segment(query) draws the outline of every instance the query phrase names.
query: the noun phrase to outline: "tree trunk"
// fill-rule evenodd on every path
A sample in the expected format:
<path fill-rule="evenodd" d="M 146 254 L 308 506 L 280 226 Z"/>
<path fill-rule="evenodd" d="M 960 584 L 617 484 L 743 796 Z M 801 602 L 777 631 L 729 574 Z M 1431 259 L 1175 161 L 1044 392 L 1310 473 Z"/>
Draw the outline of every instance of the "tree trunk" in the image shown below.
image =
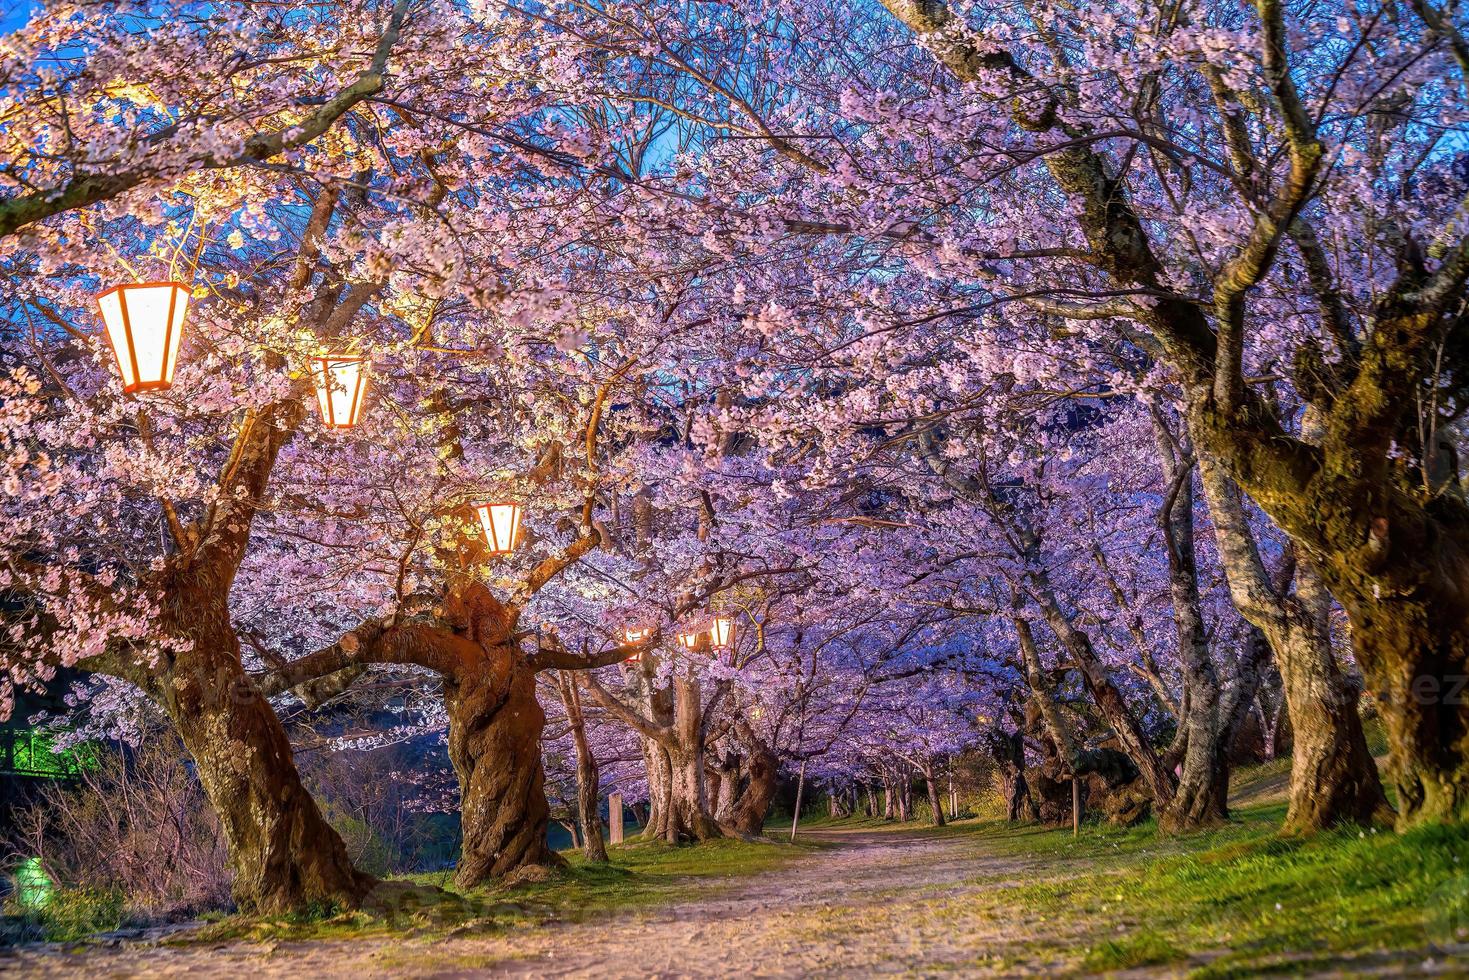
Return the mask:
<path fill-rule="evenodd" d="M 1062 609 L 1044 571 L 1029 571 L 1031 595 L 1037 602 L 1048 625 L 1069 653 L 1080 671 L 1086 688 L 1125 751 L 1139 770 L 1156 804 L 1160 806 L 1171 798 L 1176 788 L 1176 778 L 1162 766 L 1157 754 L 1093 646 L 1089 636 L 1075 626 Z"/>
<path fill-rule="evenodd" d="M 1021 732 L 1008 733 L 997 726 L 982 731 L 984 742 L 993 762 L 1007 806 L 1007 819 L 1012 822 L 1036 820 L 1040 817 L 1025 774 L 1024 740 Z"/>
<path fill-rule="evenodd" d="M 672 826 L 672 762 L 667 749 L 662 742 L 646 735 L 639 736 L 648 787 L 648 815 L 640 835 L 641 839 L 677 841 L 677 831 Z M 674 694 L 669 686 L 654 688 L 650 677 L 635 671 L 632 680 L 636 698 L 649 719 L 659 726 L 672 726 L 674 718 Z"/>
<path fill-rule="evenodd" d="M 718 765 L 712 765 L 706 768 L 704 776 L 706 794 L 710 802 L 711 813 L 718 819 L 722 807 L 727 814 L 727 804 L 730 788 L 723 766 L 727 760 L 721 759 Z"/>
<path fill-rule="evenodd" d="M 562 861 L 548 846 L 549 807 L 545 794 L 540 742 L 545 716 L 535 696 L 535 675 L 509 647 L 488 650 L 489 664 L 444 679 L 444 698 L 449 720 L 448 749 L 461 786 L 462 853 L 454 881 L 459 888 L 471 888 L 529 865 L 558 865 Z"/>
<path fill-rule="evenodd" d="M 1398 828 L 1469 820 L 1469 629 L 1462 621 L 1469 600 L 1463 596 L 1435 599 L 1422 596 L 1375 598 L 1349 595 L 1344 601 L 1352 625 L 1357 661 L 1378 704 L 1390 747 L 1390 776 L 1397 790 Z M 1330 684 L 1328 705 L 1338 716 L 1358 717 L 1356 691 L 1338 671 L 1318 683 Z M 1292 710 L 1295 759 L 1310 758 L 1320 740 Z M 1365 742 L 1357 751 L 1366 755 Z M 1359 788 L 1364 795 L 1371 786 Z"/>
<path fill-rule="evenodd" d="M 672 789 L 672 763 L 667 749 L 655 739 L 641 738 L 649 796 L 647 807 L 648 814 L 640 837 L 650 840 L 657 839 L 675 841 L 678 835 L 670 827 L 672 811 L 671 795 Z"/>
<path fill-rule="evenodd" d="M 670 801 L 671 811 L 667 840 L 674 841 L 688 839 L 703 841 L 724 836 L 721 828 L 710 812 L 703 778 L 705 757 L 701 693 L 699 683 L 690 677 L 680 675 L 674 677 L 674 722 L 670 730 L 670 744 L 666 746 L 672 768 Z"/>
<path fill-rule="evenodd" d="M 669 752 L 672 770 L 669 819 L 665 839 L 672 843 L 689 840 L 706 841 L 722 837 L 723 833 L 709 811 L 703 781 L 703 755 L 682 746 Z"/>
<path fill-rule="evenodd" d="M 1272 642 L 1279 663 L 1289 720 L 1292 778 L 1289 806 L 1284 828 L 1288 832 L 1308 832 L 1347 823 L 1364 825 L 1389 818 L 1390 813 L 1374 761 L 1367 746 L 1358 709 L 1358 692 L 1341 673 L 1327 638 L 1320 632 L 1329 628 L 1324 606 L 1319 616 L 1283 625 Z M 1298 593 L 1304 606 L 1315 600 L 1329 601 L 1314 572 L 1303 565 L 1298 572 Z"/>
<path fill-rule="evenodd" d="M 1165 832 L 1182 832 L 1220 822 L 1227 818 L 1228 746 L 1221 710 L 1219 680 L 1209 647 L 1198 586 L 1194 534 L 1192 465 L 1183 461 L 1161 417 L 1154 413 L 1154 428 L 1162 463 L 1171 485 L 1158 521 L 1163 529 L 1168 558 L 1170 593 L 1177 636 L 1178 657 L 1187 695 L 1178 721 L 1185 740 L 1178 783 L 1172 795 L 1158 809 L 1158 826 Z"/>
<path fill-rule="evenodd" d="M 1202 480 L 1232 598 L 1240 613 L 1263 632 L 1271 647 L 1282 681 L 1287 716 L 1278 720 L 1271 747 L 1279 753 L 1288 742 L 1293 759 L 1289 807 L 1284 829 L 1291 832 L 1308 832 L 1345 823 L 1368 824 L 1389 812 L 1376 767 L 1368 750 L 1357 706 L 1357 698 L 1338 668 L 1330 640 L 1330 597 L 1314 564 L 1299 558 L 1295 569 L 1295 595 L 1286 595 L 1286 584 L 1268 581 L 1236 487 L 1210 458 L 1200 456 Z"/>
<path fill-rule="evenodd" d="M 746 743 L 746 752 L 742 757 L 745 782 L 743 790 L 739 795 L 729 822 L 737 830 L 746 834 L 759 835 L 762 831 L 777 791 L 778 773 L 778 758 L 756 739 L 749 739 Z"/>
<path fill-rule="evenodd" d="M 192 648 L 175 654 L 171 669 L 153 684 L 150 693 L 172 720 L 195 763 L 202 786 L 222 825 L 233 875 L 233 894 L 242 912 L 273 913 L 308 907 L 356 907 L 376 881 L 352 868 L 345 846 L 301 783 L 288 739 L 276 713 L 243 672 L 238 641 L 223 602 L 186 588 L 170 595 L 165 621 L 170 632 L 192 641 Z"/>
<path fill-rule="evenodd" d="M 606 863 L 608 858 L 599 815 L 600 781 L 599 767 L 588 743 L 578 687 L 568 671 L 560 671 L 558 675 L 558 684 L 570 725 L 577 762 L 578 818 L 583 841 L 582 846 L 586 860 L 595 863 Z"/>
<path fill-rule="evenodd" d="M 713 805 L 713 816 L 720 822 L 731 823 L 735 821 L 739 801 L 745 791 L 742 778 L 748 762 L 742 754 L 730 749 L 719 754 L 716 765 L 709 773 L 708 792 Z"/>
<path fill-rule="evenodd" d="M 937 787 L 930 768 L 923 771 L 924 779 L 931 809 L 931 823 L 938 828 L 946 825 L 946 819 Z"/>

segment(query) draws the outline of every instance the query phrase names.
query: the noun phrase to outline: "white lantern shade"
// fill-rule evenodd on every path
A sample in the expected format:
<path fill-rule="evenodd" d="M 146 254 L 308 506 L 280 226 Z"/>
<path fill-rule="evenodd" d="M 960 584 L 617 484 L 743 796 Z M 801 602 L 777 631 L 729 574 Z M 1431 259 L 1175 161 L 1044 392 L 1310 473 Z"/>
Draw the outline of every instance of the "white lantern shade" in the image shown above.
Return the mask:
<path fill-rule="evenodd" d="M 172 382 L 190 297 L 190 288 L 176 281 L 117 285 L 100 294 L 97 299 L 106 334 L 117 361 L 125 393 L 168 388 Z"/>
<path fill-rule="evenodd" d="M 644 642 L 649 638 L 652 632 L 650 628 L 639 628 L 629 627 L 623 630 L 624 641 L 629 644 L 635 644 Z"/>
<path fill-rule="evenodd" d="M 368 373 L 365 357 L 349 355 L 324 355 L 311 358 L 311 373 L 323 422 L 327 428 L 341 429 L 357 425 L 362 410 Z"/>
<path fill-rule="evenodd" d="M 489 552 L 493 554 L 507 554 L 513 552 L 517 546 L 521 523 L 521 507 L 518 503 L 505 502 L 501 503 L 479 503 L 474 505 L 482 526 Z"/>
<path fill-rule="evenodd" d="M 704 630 L 690 632 L 680 632 L 677 637 L 679 644 L 690 651 L 697 649 Z"/>
<path fill-rule="evenodd" d="M 717 615 L 713 617 L 710 633 L 713 645 L 717 648 L 725 649 L 731 646 L 735 633 L 733 617 L 726 615 Z"/>

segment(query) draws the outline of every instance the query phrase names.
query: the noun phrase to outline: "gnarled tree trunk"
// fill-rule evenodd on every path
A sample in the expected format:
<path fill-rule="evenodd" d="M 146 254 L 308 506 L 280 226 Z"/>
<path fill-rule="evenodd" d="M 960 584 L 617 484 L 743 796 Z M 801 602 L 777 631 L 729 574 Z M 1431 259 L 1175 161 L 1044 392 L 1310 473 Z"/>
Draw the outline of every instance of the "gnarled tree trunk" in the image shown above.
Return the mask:
<path fill-rule="evenodd" d="M 461 786 L 462 851 L 454 882 L 461 888 L 470 888 L 528 865 L 557 865 L 562 861 L 548 846 L 549 805 L 545 796 L 540 741 L 546 717 L 535 696 L 535 675 L 509 647 L 487 651 L 491 662 L 482 669 L 457 672 L 444 678 L 444 698 L 449 720 L 448 749 Z"/>
<path fill-rule="evenodd" d="M 1463 594 L 1435 596 L 1426 588 L 1421 595 L 1384 600 L 1354 595 L 1344 601 L 1351 622 L 1357 657 L 1373 696 L 1378 699 L 1391 751 L 1390 775 L 1397 791 L 1400 827 L 1469 820 L 1469 626 L 1461 622 L 1469 597 L 1468 587 Z M 1339 676 L 1330 679 L 1338 693 L 1331 705 L 1337 713 L 1356 712 L 1355 691 Z M 1294 757 L 1308 756 L 1314 744 L 1312 733 L 1293 715 Z"/>
<path fill-rule="evenodd" d="M 744 785 L 736 801 L 729 822 L 738 832 L 753 835 L 760 834 L 768 817 L 777 789 L 779 759 L 757 739 L 746 740 L 747 751 L 742 757 L 742 774 Z"/>
<path fill-rule="evenodd" d="M 1033 569 L 1028 575 L 1031 593 L 1052 631 L 1071 656 L 1091 697 L 1114 732 L 1119 743 L 1142 775 L 1156 806 L 1165 805 L 1175 792 L 1177 783 L 1174 774 L 1163 767 L 1155 750 L 1092 644 L 1089 636 L 1075 625 L 1060 605 L 1044 571 Z"/>
<path fill-rule="evenodd" d="M 707 790 L 715 820 L 728 823 L 733 819 L 737 799 L 741 791 L 741 778 L 744 760 L 740 753 L 726 747 L 717 757 L 707 773 Z"/>
<path fill-rule="evenodd" d="M 670 812 L 664 838 L 672 842 L 688 839 L 700 841 L 723 837 L 722 829 L 710 812 L 704 780 L 705 749 L 700 685 L 693 678 L 677 674 L 673 680 L 674 710 L 673 725 L 665 730 L 665 745 L 671 767 L 669 802 Z"/>
<path fill-rule="evenodd" d="M 168 596 L 164 619 L 170 633 L 189 639 L 193 648 L 175 653 L 170 670 L 148 686 L 153 697 L 171 719 L 195 763 L 202 786 L 221 823 L 229 853 L 235 899 L 243 911 L 271 913 L 312 906 L 355 907 L 376 882 L 372 877 L 354 870 L 338 833 L 329 825 L 300 781 L 288 738 L 274 710 L 245 674 L 226 602 L 207 591 L 184 587 Z"/>
<path fill-rule="evenodd" d="M 669 749 L 671 772 L 670 813 L 664 838 L 670 842 L 689 840 L 702 841 L 716 839 L 724 835 L 709 810 L 703 779 L 703 754 L 683 744 Z"/>
<path fill-rule="evenodd" d="M 1023 735 L 1018 731 L 1009 734 L 997 726 L 982 731 L 983 742 L 992 761 L 1000 790 L 1006 801 L 1008 821 L 1032 821 L 1038 819 L 1038 812 L 1025 773 L 1025 753 Z"/>

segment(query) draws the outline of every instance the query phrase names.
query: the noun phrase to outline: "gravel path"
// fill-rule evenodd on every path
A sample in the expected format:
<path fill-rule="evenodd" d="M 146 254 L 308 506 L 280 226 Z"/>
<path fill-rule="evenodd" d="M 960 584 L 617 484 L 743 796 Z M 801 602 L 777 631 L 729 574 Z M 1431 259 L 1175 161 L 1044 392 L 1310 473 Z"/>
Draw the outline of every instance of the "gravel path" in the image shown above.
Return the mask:
<path fill-rule="evenodd" d="M 705 898 L 604 920 L 446 938 L 370 937 L 332 941 L 170 946 L 128 944 L 73 953 L 33 950 L 0 955 L 0 974 L 37 977 L 128 976 L 291 978 L 462 977 L 483 975 L 554 977 L 679 977 L 1055 973 L 1075 960 L 1035 960 L 1018 942 L 1045 930 L 1059 956 L 1069 945 L 1054 923 L 1027 924 L 991 916 L 964 898 L 967 893 L 1003 887 L 1028 876 L 1026 863 L 989 856 L 971 837 L 933 839 L 896 832 L 823 832 L 822 837 L 839 845 L 809 854 L 778 870 L 748 878 L 714 882 Z"/>

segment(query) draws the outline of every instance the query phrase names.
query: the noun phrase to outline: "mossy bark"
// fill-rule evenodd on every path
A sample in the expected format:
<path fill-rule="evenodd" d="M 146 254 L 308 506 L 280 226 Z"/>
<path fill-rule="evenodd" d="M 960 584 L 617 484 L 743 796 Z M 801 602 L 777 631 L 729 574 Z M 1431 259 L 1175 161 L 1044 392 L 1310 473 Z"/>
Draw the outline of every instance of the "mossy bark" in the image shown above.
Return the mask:
<path fill-rule="evenodd" d="M 1203 454 L 1200 471 L 1233 601 L 1243 616 L 1262 631 L 1272 649 L 1281 677 L 1288 718 L 1293 764 L 1289 807 L 1284 829 L 1290 832 L 1310 832 L 1343 824 L 1366 824 L 1385 819 L 1389 812 L 1377 769 L 1367 746 L 1357 706 L 1357 693 L 1342 674 L 1330 644 L 1330 597 L 1316 561 L 1306 556 L 1297 561 L 1292 595 L 1286 583 L 1271 582 L 1265 573 L 1236 488 L 1213 458 Z"/>
<path fill-rule="evenodd" d="M 1469 632 L 1461 621 L 1467 597 L 1457 598 L 1458 609 L 1446 611 L 1440 598 L 1407 597 L 1386 601 L 1354 596 L 1345 603 L 1354 629 L 1354 645 L 1372 697 L 1376 698 L 1390 746 L 1390 776 L 1397 792 L 1399 829 L 1430 823 L 1455 822 L 1469 819 L 1469 699 L 1466 695 L 1466 680 L 1469 676 Z M 1294 735 L 1298 748 L 1306 735 L 1297 722 Z"/>

